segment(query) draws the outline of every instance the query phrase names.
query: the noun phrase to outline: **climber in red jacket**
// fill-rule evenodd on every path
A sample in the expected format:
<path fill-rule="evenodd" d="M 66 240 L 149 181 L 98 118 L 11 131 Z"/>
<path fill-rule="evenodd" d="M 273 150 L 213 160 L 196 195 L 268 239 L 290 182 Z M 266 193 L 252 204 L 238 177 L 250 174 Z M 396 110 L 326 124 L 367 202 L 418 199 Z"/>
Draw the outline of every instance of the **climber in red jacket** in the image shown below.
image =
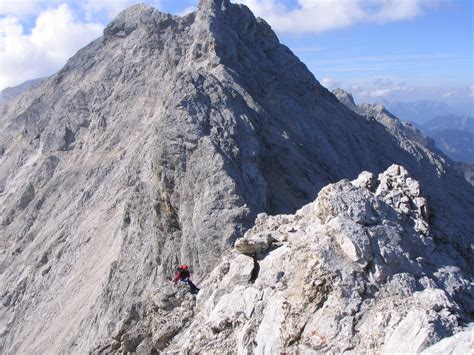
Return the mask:
<path fill-rule="evenodd" d="M 199 292 L 199 290 L 190 279 L 190 274 L 188 265 L 179 265 L 175 275 L 175 277 L 173 281 L 175 284 L 179 281 L 180 282 L 185 283 L 189 285 L 192 293 L 194 294 Z"/>

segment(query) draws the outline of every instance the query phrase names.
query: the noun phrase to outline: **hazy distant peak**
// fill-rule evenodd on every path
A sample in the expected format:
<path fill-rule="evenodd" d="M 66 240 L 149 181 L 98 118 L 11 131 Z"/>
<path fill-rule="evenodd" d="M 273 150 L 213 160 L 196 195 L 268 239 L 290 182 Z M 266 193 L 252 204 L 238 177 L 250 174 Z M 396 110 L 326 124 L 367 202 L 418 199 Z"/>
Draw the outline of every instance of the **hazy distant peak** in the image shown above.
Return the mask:
<path fill-rule="evenodd" d="M 344 105 L 353 110 L 355 110 L 354 109 L 356 105 L 353 97 L 352 94 L 340 88 L 338 88 L 332 91 L 332 92 Z"/>
<path fill-rule="evenodd" d="M 340 88 L 335 89 L 331 92 L 336 96 L 338 100 L 351 110 L 363 115 L 375 116 L 385 112 L 387 113 L 384 105 L 380 104 L 375 104 L 363 103 L 359 105 L 356 105 L 352 94 Z"/>
<path fill-rule="evenodd" d="M 1 91 L 1 95 L 5 98 L 11 99 L 17 96 L 32 87 L 35 87 L 45 80 L 45 78 L 36 78 L 38 79 L 34 79 L 26 81 L 16 86 L 6 88 Z"/>

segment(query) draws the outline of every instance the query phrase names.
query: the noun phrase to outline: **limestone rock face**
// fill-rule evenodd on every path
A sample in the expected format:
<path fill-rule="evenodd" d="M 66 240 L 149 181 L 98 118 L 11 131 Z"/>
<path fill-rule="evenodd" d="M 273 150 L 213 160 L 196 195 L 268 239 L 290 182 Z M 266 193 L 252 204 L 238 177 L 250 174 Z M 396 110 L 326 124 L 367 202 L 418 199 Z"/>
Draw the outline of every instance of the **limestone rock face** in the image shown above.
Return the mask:
<path fill-rule="evenodd" d="M 274 240 L 274 238 L 268 234 L 264 233 L 255 235 L 250 238 L 242 238 L 237 240 L 235 244 L 235 249 L 241 253 L 250 256 L 264 252 L 267 250 Z"/>
<path fill-rule="evenodd" d="M 423 351 L 422 354 L 425 355 L 443 355 L 448 354 L 452 355 L 459 354 L 469 354 L 474 347 L 474 328 L 471 324 L 471 326 L 463 331 L 445 339 Z"/>
<path fill-rule="evenodd" d="M 325 230 L 316 232 L 336 239 L 337 251 L 361 269 L 370 268 L 371 285 L 378 285 L 400 268 L 409 274 L 418 270 L 418 261 L 400 251 L 396 233 L 419 233 L 413 248 L 425 246 L 434 254 L 448 255 L 441 275 L 450 292 L 468 300 L 458 274 L 472 272 L 473 189 L 453 172 L 443 157 L 375 120 L 364 118 L 346 108 L 316 80 L 303 63 L 284 47 L 264 19 L 256 19 L 247 7 L 224 0 L 202 0 L 197 11 L 182 17 L 161 13 L 148 5 L 136 5 L 124 11 L 104 29 L 104 35 L 77 52 L 60 71 L 28 92 L 7 102 L 0 123 L 0 353 L 34 353 L 149 352 L 169 347 L 198 314 L 193 296 L 183 296 L 169 281 L 179 263 L 191 264 L 193 280 L 200 286 L 212 280 L 216 266 L 233 271 L 220 284 L 222 294 L 235 289 L 240 298 L 233 309 L 242 317 L 259 313 L 251 306 L 266 295 L 237 288 L 245 279 L 273 284 L 285 280 L 284 275 L 256 271 L 280 259 L 257 260 L 269 250 L 283 254 L 289 236 L 302 234 L 297 225 L 282 223 L 269 215 L 290 214 L 313 201 L 324 186 L 342 179 L 354 180 L 363 170 L 378 175 L 394 163 L 404 166 L 420 184 L 420 195 L 411 181 L 401 173 L 386 177 L 388 187 L 375 196 L 375 178 L 361 178 L 370 190 L 344 182 L 326 188 L 327 198 L 321 197 L 314 215 Z M 326 289 L 333 287 L 334 269 L 326 269 L 327 273 L 308 276 L 307 296 L 313 307 L 324 302 Z M 286 321 L 286 298 L 271 298 L 272 307 L 260 309 L 267 325 Z M 255 225 L 264 233 L 237 243 L 245 253 L 238 263 L 225 263 L 226 254 L 251 226 Z M 249 324 L 247 340 L 266 345 L 265 338 L 286 345 L 279 334 Z M 214 329 L 228 329 L 226 304 L 223 300 L 212 317 Z M 301 306 L 289 321 L 302 328 L 306 319 Z M 350 197 L 344 209 L 332 196 L 331 189 Z M 395 208 L 382 208 L 382 217 L 369 213 L 372 202 Z M 280 232 L 267 235 L 267 223 L 278 225 Z M 307 252 L 308 268 L 317 269 L 315 259 Z M 374 255 L 372 239 L 380 235 L 379 250 Z M 284 339 L 297 339 L 299 335 L 288 328 Z M 291 284 L 297 298 L 300 285 Z M 327 317 L 336 317 L 336 310 L 328 310 Z M 427 219 L 422 210 L 425 205 L 430 209 Z M 296 268 L 288 258 L 288 272 Z M 329 327 L 320 334 L 336 331 Z"/>
<path fill-rule="evenodd" d="M 431 229 L 437 229 L 437 237 L 450 235 L 445 241 L 451 240 L 447 244 L 458 244 L 462 238 L 466 246 L 465 251 L 472 248 L 474 237 L 472 232 L 467 233 L 467 239 L 451 233 L 445 227 L 450 221 L 454 221 L 467 210 L 472 208 L 463 202 L 459 205 L 453 202 L 446 192 L 455 189 L 454 185 L 462 184 L 464 190 L 466 181 L 473 186 L 469 174 L 469 168 L 451 160 L 436 148 L 432 139 L 424 136 L 418 129 L 409 123 L 401 121 L 391 113 L 382 105 L 366 104 L 356 105 L 351 94 L 341 89 L 337 89 L 332 92 L 346 107 L 364 117 L 369 121 L 375 121 L 381 124 L 384 128 L 397 142 L 400 147 L 418 161 L 418 167 L 427 166 L 435 167 L 438 178 L 433 177 L 425 180 L 423 172 L 417 173 L 416 177 L 423 185 L 432 210 L 443 211 L 444 218 L 436 211 L 430 217 Z M 433 195 L 429 190 L 438 182 L 444 179 L 445 175 L 449 175 L 449 187 L 439 188 L 438 192 Z M 470 196 L 474 196 L 472 189 L 466 188 L 466 193 Z M 465 257 L 473 263 L 470 253 L 464 253 Z M 409 165 L 401 164 L 411 171 L 416 172 Z M 467 217 L 470 224 L 474 223 L 472 217 Z M 456 211 L 448 212 L 451 207 L 456 208 Z M 436 221 L 440 217 L 444 221 Z M 440 222 L 440 229 L 436 225 Z"/>
<path fill-rule="evenodd" d="M 253 259 L 236 247 L 211 274 L 197 298 L 195 318 L 181 335 L 164 350 L 196 353 L 215 352 L 225 353 L 235 348 L 238 353 L 272 354 L 281 352 L 368 353 L 418 353 L 448 335 L 462 330 L 461 325 L 467 320 L 472 309 L 473 288 L 468 275 L 447 268 L 445 264 L 447 256 L 442 250 L 433 253 L 434 241 L 418 229 L 419 219 L 426 221 L 426 216 L 407 213 L 406 205 L 411 205 L 416 212 L 417 201 L 424 197 L 415 188 L 418 184 L 402 166 L 393 165 L 372 182 L 377 186 L 375 192 L 359 184 L 360 178 L 370 176 L 366 171 L 354 182 L 343 180 L 322 189 L 315 202 L 305 206 L 293 215 L 258 216 L 254 227 L 247 232 L 239 243 L 249 239 L 249 244 L 265 235 L 273 239 L 265 251 L 260 249 Z M 401 207 L 400 201 L 387 196 L 403 196 L 407 199 Z M 445 349 L 454 345 L 441 345 L 429 349 Z M 449 286 L 454 282 L 459 286 L 454 290 Z M 458 345 L 464 349 L 468 345 Z"/>

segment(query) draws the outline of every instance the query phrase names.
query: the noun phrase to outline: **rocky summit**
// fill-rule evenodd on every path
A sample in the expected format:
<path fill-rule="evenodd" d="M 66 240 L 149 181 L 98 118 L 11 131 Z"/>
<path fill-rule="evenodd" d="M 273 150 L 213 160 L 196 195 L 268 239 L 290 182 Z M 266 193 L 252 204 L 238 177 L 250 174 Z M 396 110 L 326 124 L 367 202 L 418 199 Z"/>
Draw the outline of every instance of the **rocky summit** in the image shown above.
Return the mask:
<path fill-rule="evenodd" d="M 339 102 L 278 39 L 266 21 L 254 17 L 247 7 L 224 0 L 202 0 L 197 11 L 182 17 L 161 13 L 148 5 L 136 5 L 122 12 L 104 30 L 104 35 L 79 51 L 59 72 L 4 105 L 0 118 L 0 354 L 155 352 L 267 353 L 298 350 L 391 352 L 394 348 L 418 352 L 441 339 L 460 332 L 472 320 L 473 232 L 474 189 L 452 168 L 450 160 L 397 125 L 357 114 Z M 202 289 L 197 296 L 169 282 L 178 264 L 191 264 L 193 281 Z"/>

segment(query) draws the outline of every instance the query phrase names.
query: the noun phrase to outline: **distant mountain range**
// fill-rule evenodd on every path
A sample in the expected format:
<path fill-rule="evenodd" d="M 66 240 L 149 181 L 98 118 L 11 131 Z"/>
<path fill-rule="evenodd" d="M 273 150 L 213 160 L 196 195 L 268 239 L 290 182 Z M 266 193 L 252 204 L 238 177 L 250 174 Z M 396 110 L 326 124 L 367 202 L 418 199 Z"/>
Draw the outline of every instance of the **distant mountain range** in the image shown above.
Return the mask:
<path fill-rule="evenodd" d="M 461 110 L 442 102 L 434 101 L 398 102 L 382 101 L 383 105 L 393 114 L 401 120 L 411 123 L 421 130 L 423 134 L 434 139 L 437 147 L 452 159 L 456 161 L 474 163 L 474 117 L 469 117 Z"/>
<path fill-rule="evenodd" d="M 389 111 L 403 121 L 407 121 L 416 124 L 423 124 L 431 120 L 436 117 L 440 117 L 453 115 L 458 116 L 464 116 L 468 113 L 460 109 L 439 101 L 427 100 L 410 102 L 390 101 L 384 100 L 379 103 L 384 105 Z"/>
<path fill-rule="evenodd" d="M 436 142 L 436 146 L 452 159 L 456 161 L 467 162 L 474 163 L 474 117 L 463 117 L 450 114 L 451 115 L 439 116 L 434 118 L 418 126 L 425 135 L 433 138 Z"/>
<path fill-rule="evenodd" d="M 474 134 L 474 117 L 459 116 L 452 114 L 447 115 L 438 116 L 426 122 L 421 125 L 421 129 L 427 132 L 431 132 L 431 133 L 449 129 L 452 130 L 456 130 L 465 131 Z"/>
<path fill-rule="evenodd" d="M 450 129 L 443 129 L 435 132 L 429 135 L 436 141 L 436 146 L 440 149 L 452 159 L 456 161 L 474 163 L 474 135 L 466 131 Z"/>

